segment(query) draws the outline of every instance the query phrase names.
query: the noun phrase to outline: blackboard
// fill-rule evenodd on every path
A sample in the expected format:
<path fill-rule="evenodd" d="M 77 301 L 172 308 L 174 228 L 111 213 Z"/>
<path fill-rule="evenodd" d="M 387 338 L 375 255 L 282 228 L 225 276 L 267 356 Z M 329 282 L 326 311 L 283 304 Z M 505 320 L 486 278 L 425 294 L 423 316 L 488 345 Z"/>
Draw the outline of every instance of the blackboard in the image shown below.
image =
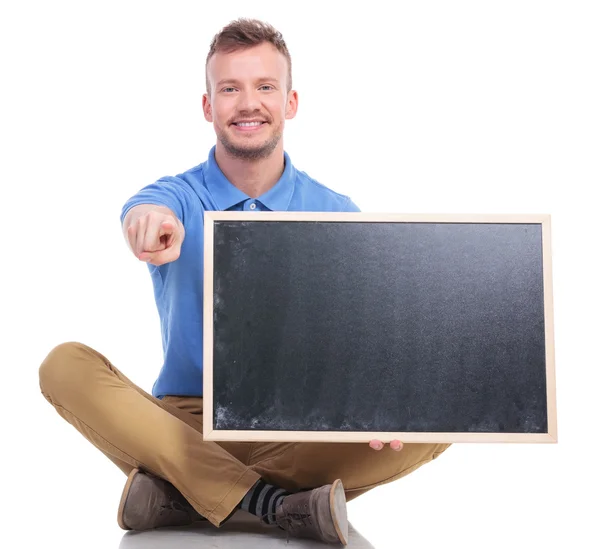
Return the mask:
<path fill-rule="evenodd" d="M 397 438 L 406 442 L 556 442 L 556 419 L 550 240 L 550 218 L 546 215 L 415 215 L 350 213 L 267 212 L 205 212 L 204 349 L 204 435 L 207 440 L 288 441 L 389 441 Z"/>

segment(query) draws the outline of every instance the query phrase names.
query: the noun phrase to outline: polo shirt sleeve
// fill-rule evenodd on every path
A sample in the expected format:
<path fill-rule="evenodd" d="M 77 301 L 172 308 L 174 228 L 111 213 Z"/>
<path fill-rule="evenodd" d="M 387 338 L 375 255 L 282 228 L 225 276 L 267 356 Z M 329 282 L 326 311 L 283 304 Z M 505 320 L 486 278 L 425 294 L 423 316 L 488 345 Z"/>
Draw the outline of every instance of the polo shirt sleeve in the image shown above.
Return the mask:
<path fill-rule="evenodd" d="M 170 209 L 183 224 L 185 227 L 186 221 L 192 208 L 192 192 L 186 181 L 176 177 L 166 177 L 144 187 L 126 201 L 122 208 L 120 217 L 121 225 L 129 210 L 135 206 L 142 204 L 152 204 L 164 206 Z"/>

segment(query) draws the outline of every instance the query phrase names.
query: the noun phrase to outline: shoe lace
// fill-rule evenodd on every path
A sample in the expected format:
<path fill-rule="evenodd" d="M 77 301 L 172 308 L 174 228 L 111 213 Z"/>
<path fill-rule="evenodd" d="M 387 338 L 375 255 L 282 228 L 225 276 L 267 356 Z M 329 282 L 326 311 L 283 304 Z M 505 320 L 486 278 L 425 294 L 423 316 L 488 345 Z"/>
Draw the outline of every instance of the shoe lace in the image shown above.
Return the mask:
<path fill-rule="evenodd" d="M 304 502 L 304 504 L 290 511 L 279 517 L 277 517 L 277 513 L 268 513 L 262 516 L 261 521 L 268 517 L 275 517 L 275 524 L 286 531 L 286 543 L 289 543 L 290 533 L 292 533 L 303 527 L 312 526 L 312 519 L 308 504 Z"/>

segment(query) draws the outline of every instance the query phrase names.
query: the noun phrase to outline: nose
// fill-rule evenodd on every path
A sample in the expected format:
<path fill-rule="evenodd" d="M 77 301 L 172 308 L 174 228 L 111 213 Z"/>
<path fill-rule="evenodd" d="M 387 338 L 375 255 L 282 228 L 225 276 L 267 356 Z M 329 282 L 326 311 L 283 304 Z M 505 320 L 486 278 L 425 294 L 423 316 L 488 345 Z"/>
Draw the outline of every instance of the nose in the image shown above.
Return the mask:
<path fill-rule="evenodd" d="M 239 95 L 239 104 L 238 106 L 241 111 L 247 111 L 252 112 L 260 109 L 261 104 L 258 91 L 253 89 L 242 91 Z"/>

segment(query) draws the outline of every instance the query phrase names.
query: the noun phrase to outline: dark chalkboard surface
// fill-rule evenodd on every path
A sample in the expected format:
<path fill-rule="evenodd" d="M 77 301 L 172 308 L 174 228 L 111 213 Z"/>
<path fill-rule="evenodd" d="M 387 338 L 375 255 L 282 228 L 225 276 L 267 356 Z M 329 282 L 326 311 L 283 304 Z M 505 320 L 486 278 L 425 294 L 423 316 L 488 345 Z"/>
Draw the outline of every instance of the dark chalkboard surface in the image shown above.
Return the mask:
<path fill-rule="evenodd" d="M 204 357 L 205 439 L 214 440 L 368 441 L 372 439 L 429 442 L 496 441 L 556 442 L 556 432 L 549 229 L 549 216 L 404 216 L 395 214 L 276 212 L 208 212 L 205 216 L 205 294 Z"/>

